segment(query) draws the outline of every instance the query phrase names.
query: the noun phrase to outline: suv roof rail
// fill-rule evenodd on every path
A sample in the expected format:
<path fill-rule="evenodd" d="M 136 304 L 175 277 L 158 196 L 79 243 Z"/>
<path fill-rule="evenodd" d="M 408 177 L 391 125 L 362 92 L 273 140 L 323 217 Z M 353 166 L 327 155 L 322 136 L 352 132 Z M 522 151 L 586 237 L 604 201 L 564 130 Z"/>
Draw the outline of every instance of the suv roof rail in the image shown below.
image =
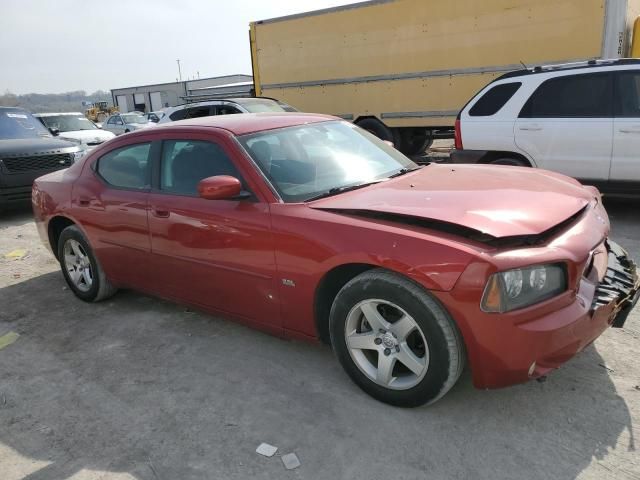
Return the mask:
<path fill-rule="evenodd" d="M 587 68 L 594 68 L 607 66 L 628 65 L 640 65 L 640 59 L 636 58 L 622 58 L 618 59 L 592 59 L 585 61 L 566 63 L 562 64 L 540 65 L 530 68 L 517 70 L 505 73 L 495 80 L 499 80 L 533 74 L 557 71 L 562 71 Z"/>

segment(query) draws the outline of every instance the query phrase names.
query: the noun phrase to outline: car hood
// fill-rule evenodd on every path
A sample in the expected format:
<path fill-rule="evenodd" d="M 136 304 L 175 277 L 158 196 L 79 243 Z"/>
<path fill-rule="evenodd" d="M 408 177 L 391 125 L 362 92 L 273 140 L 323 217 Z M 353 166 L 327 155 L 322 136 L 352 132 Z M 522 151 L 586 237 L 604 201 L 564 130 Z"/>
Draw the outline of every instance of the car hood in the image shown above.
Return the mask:
<path fill-rule="evenodd" d="M 366 216 L 414 224 L 416 219 L 425 221 L 424 225 L 429 226 L 429 222 L 439 222 L 449 225 L 455 225 L 496 238 L 520 236 L 539 235 L 566 221 L 586 207 L 594 197 L 594 192 L 582 186 L 576 180 L 548 171 L 505 166 L 463 165 L 436 165 L 432 164 L 412 173 L 357 190 L 311 202 L 307 205 L 312 208 Z"/>
<path fill-rule="evenodd" d="M 0 140 L 0 156 L 33 155 L 39 154 L 62 153 L 66 153 L 78 150 L 77 145 L 71 142 L 51 137 L 40 137 L 42 138 L 18 139 L 6 139 Z"/>
<path fill-rule="evenodd" d="M 106 131 L 98 129 L 93 129 L 91 130 L 83 130 L 75 131 L 61 132 L 58 137 L 60 139 L 70 139 L 79 141 L 84 144 L 93 143 L 101 143 L 105 141 L 115 137 L 115 135 L 111 132 Z"/>

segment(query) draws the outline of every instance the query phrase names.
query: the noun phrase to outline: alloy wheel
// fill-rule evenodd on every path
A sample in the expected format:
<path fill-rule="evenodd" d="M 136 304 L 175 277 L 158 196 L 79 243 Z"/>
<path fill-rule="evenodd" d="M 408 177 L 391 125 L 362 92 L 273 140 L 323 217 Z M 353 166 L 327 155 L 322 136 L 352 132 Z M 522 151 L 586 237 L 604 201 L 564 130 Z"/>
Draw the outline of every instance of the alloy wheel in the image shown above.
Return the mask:
<path fill-rule="evenodd" d="M 68 239 L 64 245 L 64 264 L 70 279 L 76 288 L 82 292 L 86 292 L 90 290 L 93 283 L 93 274 L 90 259 L 86 252 L 80 243 L 73 239 Z"/>
<path fill-rule="evenodd" d="M 389 301 L 377 299 L 369 299 L 360 302 L 351 309 L 345 323 L 345 341 L 350 355 L 357 367 L 370 379 L 383 387 L 395 390 L 407 390 L 420 383 L 429 368 L 429 348 L 425 337 L 417 322 L 399 306 Z"/>

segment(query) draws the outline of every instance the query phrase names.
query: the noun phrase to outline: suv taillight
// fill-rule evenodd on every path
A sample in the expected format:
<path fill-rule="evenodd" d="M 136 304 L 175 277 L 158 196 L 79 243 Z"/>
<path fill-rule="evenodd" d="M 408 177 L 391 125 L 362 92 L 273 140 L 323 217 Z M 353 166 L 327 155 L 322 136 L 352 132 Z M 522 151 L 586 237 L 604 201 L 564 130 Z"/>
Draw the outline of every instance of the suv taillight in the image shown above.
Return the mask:
<path fill-rule="evenodd" d="M 454 145 L 456 150 L 462 150 L 463 148 L 462 138 L 461 134 L 460 115 L 457 116 L 455 123 L 455 143 Z"/>

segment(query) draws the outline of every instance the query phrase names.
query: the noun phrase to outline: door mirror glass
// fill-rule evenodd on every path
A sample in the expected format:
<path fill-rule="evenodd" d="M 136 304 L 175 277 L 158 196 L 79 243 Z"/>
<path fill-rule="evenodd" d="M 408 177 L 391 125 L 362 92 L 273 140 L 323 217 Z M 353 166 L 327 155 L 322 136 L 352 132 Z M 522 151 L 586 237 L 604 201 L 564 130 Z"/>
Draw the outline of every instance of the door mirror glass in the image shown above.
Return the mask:
<path fill-rule="evenodd" d="M 210 200 L 216 200 L 231 199 L 239 196 L 242 190 L 241 182 L 236 177 L 225 175 L 219 175 L 205 178 L 200 181 L 197 186 L 199 197 Z"/>

